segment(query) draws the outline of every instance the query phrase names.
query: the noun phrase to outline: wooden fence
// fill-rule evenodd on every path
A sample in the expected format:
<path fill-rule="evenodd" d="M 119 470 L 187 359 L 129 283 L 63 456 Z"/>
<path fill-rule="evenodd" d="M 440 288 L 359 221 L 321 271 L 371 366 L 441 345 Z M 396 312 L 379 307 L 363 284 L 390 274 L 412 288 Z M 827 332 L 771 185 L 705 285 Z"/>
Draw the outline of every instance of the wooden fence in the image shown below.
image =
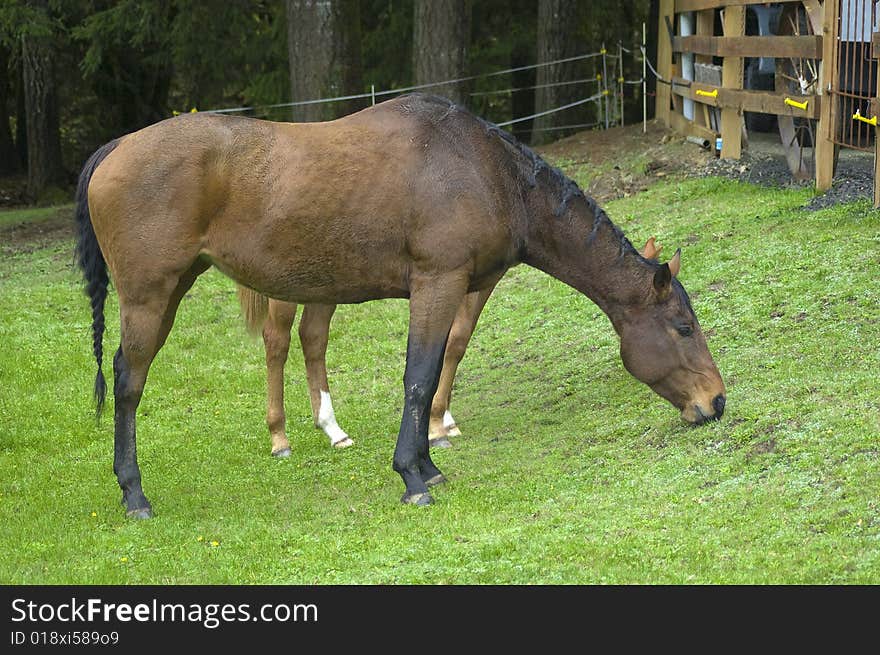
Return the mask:
<path fill-rule="evenodd" d="M 656 117 L 678 132 L 714 142 L 720 138 L 720 157 L 738 159 L 748 138 L 744 117 L 747 111 L 774 117 L 793 177 L 814 180 L 818 191 L 830 189 L 840 146 L 875 151 L 878 109 L 876 72 L 878 47 L 876 5 L 872 0 L 786 0 L 770 3 L 753 0 L 659 0 L 658 71 L 662 80 L 657 86 Z M 744 62 L 772 76 L 772 88 L 745 88 Z M 880 205 L 876 153 L 874 205 Z M 750 25 L 758 25 L 747 35 L 746 22 L 748 11 L 753 12 Z"/>

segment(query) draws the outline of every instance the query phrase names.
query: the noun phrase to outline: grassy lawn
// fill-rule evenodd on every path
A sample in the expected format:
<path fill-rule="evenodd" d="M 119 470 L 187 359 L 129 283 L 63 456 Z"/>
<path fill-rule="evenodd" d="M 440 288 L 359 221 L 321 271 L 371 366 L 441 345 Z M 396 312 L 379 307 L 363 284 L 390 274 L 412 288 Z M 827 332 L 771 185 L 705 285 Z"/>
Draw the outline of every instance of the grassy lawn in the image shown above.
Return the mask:
<path fill-rule="evenodd" d="M 0 211 L 0 229 L 16 224 L 36 222 L 47 220 L 55 217 L 63 212 L 70 213 L 72 217 L 73 204 L 50 207 L 40 207 L 8 210 Z"/>
<path fill-rule="evenodd" d="M 541 272 L 522 266 L 508 272 L 489 301 L 458 376 L 452 410 L 465 434 L 433 457 L 450 481 L 434 491 L 435 505 L 422 509 L 398 503 L 404 485 L 390 466 L 402 404 L 407 304 L 395 300 L 340 307 L 333 321 L 327 359 L 337 417 L 357 446 L 335 452 L 312 426 L 302 360 L 295 346 L 287 370 L 288 430 L 295 450 L 288 460 L 272 459 L 264 419 L 265 385 L 262 343 L 245 336 L 232 282 L 213 270 L 202 277 L 182 304 L 175 327 L 153 366 L 139 413 L 138 445 L 145 490 L 157 513 L 153 521 L 126 521 L 112 467 L 112 405 L 96 426 L 90 397 L 94 376 L 88 302 L 71 258 L 72 240 L 0 260 L 0 584 L 66 584 L 683 583 L 880 583 L 880 361 L 879 216 L 864 202 L 817 212 L 803 211 L 809 191 L 786 191 L 709 178 L 663 181 L 644 193 L 606 204 L 606 210 L 637 246 L 655 234 L 669 256 L 681 245 L 683 280 L 729 389 L 724 420 L 695 429 L 682 425 L 676 410 L 624 372 L 610 322 L 589 300 Z M 105 373 L 119 340 L 117 301 L 112 289 L 106 310 Z"/>

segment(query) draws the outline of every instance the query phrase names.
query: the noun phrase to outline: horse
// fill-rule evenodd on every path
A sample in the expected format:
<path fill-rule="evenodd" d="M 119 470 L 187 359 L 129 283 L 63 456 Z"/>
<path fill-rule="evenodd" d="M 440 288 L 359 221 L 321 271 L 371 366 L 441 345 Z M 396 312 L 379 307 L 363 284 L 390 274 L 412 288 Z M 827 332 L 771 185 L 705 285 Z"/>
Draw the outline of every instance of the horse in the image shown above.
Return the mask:
<path fill-rule="evenodd" d="M 248 331 L 253 334 L 261 333 L 266 354 L 267 372 L 267 406 L 266 421 L 270 436 L 271 455 L 279 458 L 290 457 L 291 450 L 285 427 L 286 419 L 284 408 L 284 367 L 288 358 L 292 327 L 297 313 L 297 304 L 271 299 L 239 284 L 238 293 L 241 309 Z M 337 305 L 308 304 L 303 307 L 298 330 L 299 339 L 304 358 L 314 427 L 324 431 L 332 447 L 341 449 L 354 445 L 354 441 L 338 424 L 333 407 L 327 374 L 326 359 L 330 323 Z M 428 431 L 429 447 L 451 447 L 450 438 L 461 436 L 461 431 L 450 410 L 452 386 L 457 369 L 463 357 L 480 315 L 494 287 L 466 294 L 456 314 L 448 337 L 437 391 L 432 400 Z M 656 237 L 650 237 L 640 252 L 647 259 L 656 259 L 663 247 L 656 244 Z"/>
<path fill-rule="evenodd" d="M 100 415 L 107 391 L 102 369 L 105 300 L 112 275 L 120 311 L 120 344 L 114 356 L 114 467 L 127 517 L 151 518 L 152 506 L 144 493 L 136 446 L 136 415 L 150 366 L 170 332 L 179 303 L 201 273 L 213 266 L 237 283 L 272 298 L 294 303 L 343 304 L 386 298 L 408 298 L 409 320 L 403 383 L 403 412 L 391 464 L 404 483 L 403 503 L 421 506 L 434 502 L 429 488 L 446 481 L 428 451 L 428 421 L 451 325 L 466 294 L 492 288 L 509 268 L 520 263 L 535 267 L 589 297 L 609 319 L 619 339 L 624 369 L 674 406 L 684 421 L 697 425 L 723 416 L 727 392 L 679 275 L 682 249 L 662 264 L 644 258 L 592 198 L 573 181 L 504 130 L 445 98 L 411 93 L 332 121 L 313 123 L 283 123 L 206 113 L 179 115 L 110 141 L 90 156 L 80 173 L 75 200 L 78 261 L 92 309 L 92 347 L 98 368 L 94 384 L 96 415 Z"/>

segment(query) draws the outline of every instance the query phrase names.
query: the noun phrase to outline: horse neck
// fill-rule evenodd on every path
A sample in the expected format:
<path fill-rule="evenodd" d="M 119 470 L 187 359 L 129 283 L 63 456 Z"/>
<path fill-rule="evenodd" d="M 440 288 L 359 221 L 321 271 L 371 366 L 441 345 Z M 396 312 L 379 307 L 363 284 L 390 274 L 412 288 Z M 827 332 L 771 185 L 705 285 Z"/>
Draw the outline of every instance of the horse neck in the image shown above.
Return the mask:
<path fill-rule="evenodd" d="M 552 208 L 543 207 L 537 212 L 532 212 L 522 261 L 551 275 L 586 295 L 607 314 L 617 329 L 619 318 L 628 307 L 645 302 L 652 284 L 653 268 L 631 246 L 605 215 L 581 196 L 571 202 L 561 216 L 556 216 Z"/>

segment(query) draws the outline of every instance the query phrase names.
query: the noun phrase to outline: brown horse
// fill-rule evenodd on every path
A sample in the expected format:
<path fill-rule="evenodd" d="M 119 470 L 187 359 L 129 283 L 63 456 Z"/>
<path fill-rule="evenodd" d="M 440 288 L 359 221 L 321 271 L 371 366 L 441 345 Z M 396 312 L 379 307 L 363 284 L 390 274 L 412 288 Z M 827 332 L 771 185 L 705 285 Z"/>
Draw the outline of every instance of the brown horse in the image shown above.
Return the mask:
<path fill-rule="evenodd" d="M 286 418 L 284 407 L 284 367 L 288 358 L 291 332 L 297 311 L 297 304 L 272 299 L 240 285 L 238 291 L 245 322 L 251 333 L 261 332 L 266 353 L 267 371 L 267 425 L 270 433 L 271 455 L 287 458 L 292 453 L 285 428 Z M 308 304 L 303 307 L 298 332 L 304 358 L 314 426 L 324 431 L 333 447 L 343 449 L 355 443 L 337 422 L 330 392 L 325 358 L 329 337 L 329 326 L 337 305 Z M 450 447 L 449 438 L 460 436 L 461 432 L 450 411 L 451 395 L 455 374 L 465 352 L 480 314 L 494 287 L 466 294 L 454 320 L 447 341 L 439 383 L 431 405 L 428 434 L 430 447 Z M 640 253 L 647 259 L 656 259 L 662 249 L 651 236 Z"/>
<path fill-rule="evenodd" d="M 416 94 L 391 100 L 332 122 L 303 124 L 279 123 L 207 114 L 180 115 L 127 135 L 100 148 L 85 164 L 77 191 L 78 255 L 92 306 L 94 352 L 99 366 L 94 388 L 99 412 L 107 389 L 101 371 L 104 304 L 110 269 L 120 305 L 121 344 L 114 358 L 115 434 L 114 468 L 128 516 L 150 517 L 136 456 L 136 413 L 151 363 L 170 332 L 178 304 L 199 275 L 213 265 L 240 284 L 285 302 L 337 304 L 392 297 L 409 298 L 409 329 L 404 377 L 404 409 L 392 464 L 406 486 L 402 501 L 421 505 L 433 502 L 428 488 L 445 480 L 428 452 L 428 420 L 450 328 L 465 294 L 493 287 L 509 267 L 525 262 L 585 293 L 607 315 L 620 339 L 621 358 L 628 371 L 674 405 L 690 424 L 721 417 L 726 391 L 685 291 L 678 280 L 680 253 L 661 265 L 641 256 L 601 209 L 569 179 L 507 133 L 442 98 Z"/>

